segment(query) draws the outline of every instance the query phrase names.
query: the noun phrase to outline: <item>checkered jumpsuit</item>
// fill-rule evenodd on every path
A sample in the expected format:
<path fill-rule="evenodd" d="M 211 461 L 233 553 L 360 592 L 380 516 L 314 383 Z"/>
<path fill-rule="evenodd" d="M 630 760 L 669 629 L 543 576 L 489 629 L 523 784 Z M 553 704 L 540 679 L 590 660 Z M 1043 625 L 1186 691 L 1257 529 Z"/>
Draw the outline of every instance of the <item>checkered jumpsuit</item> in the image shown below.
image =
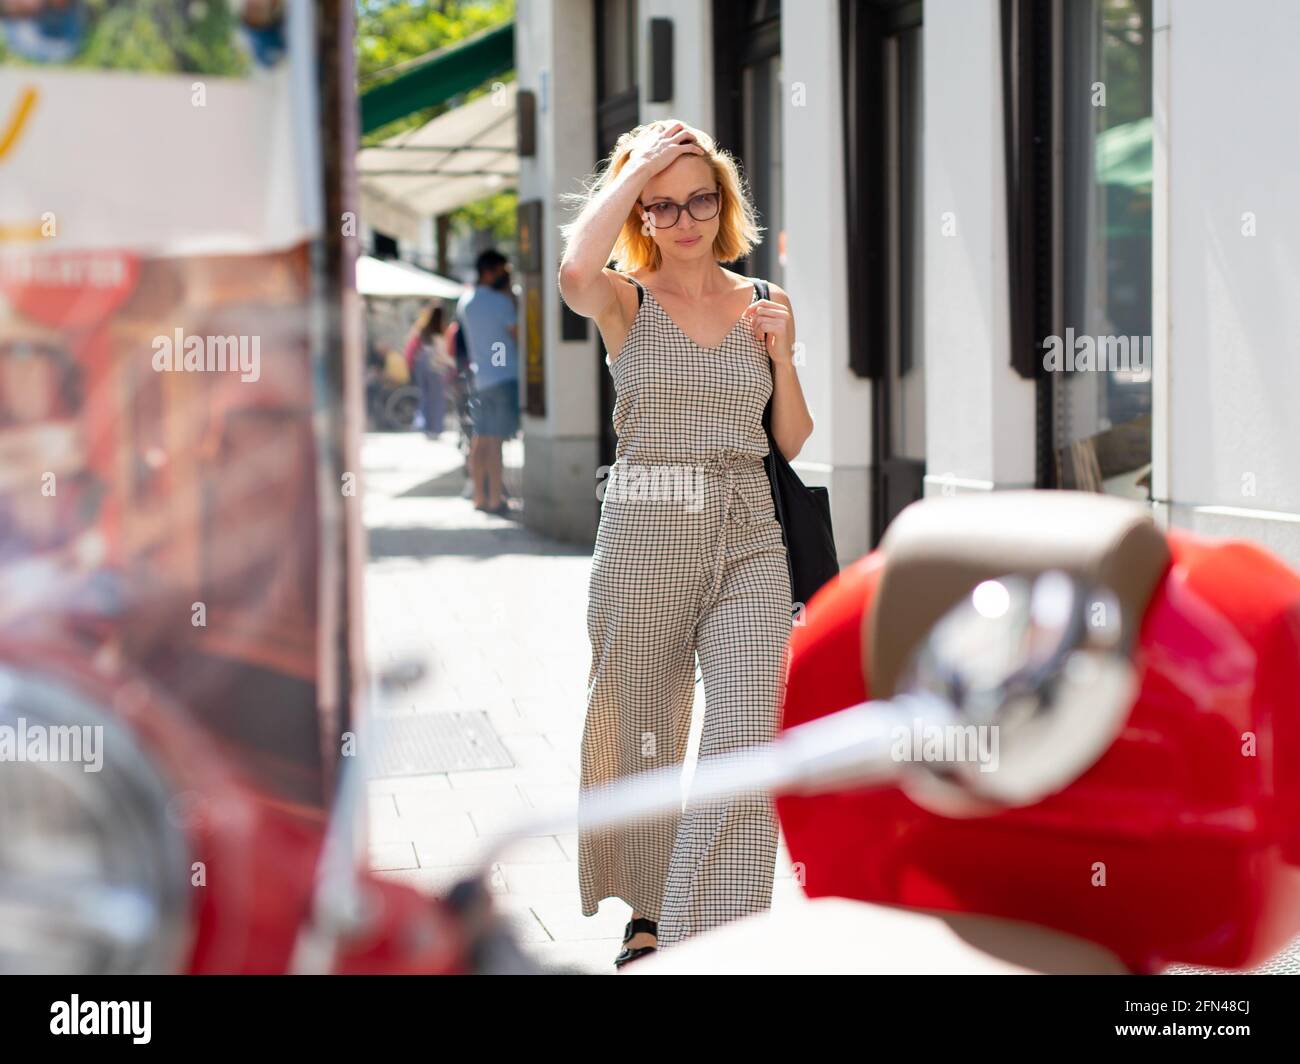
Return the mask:
<path fill-rule="evenodd" d="M 717 800 L 611 827 L 583 830 L 585 791 L 643 771 L 683 764 L 690 728 L 698 656 L 706 696 L 700 755 L 703 759 L 773 739 L 779 727 L 791 620 L 791 594 L 786 551 L 763 461 L 769 447 L 761 416 L 773 389 L 769 355 L 742 318 L 717 348 L 701 347 L 682 332 L 650 292 L 638 284 L 640 305 L 620 354 L 609 364 L 617 393 L 612 419 L 618 436 L 616 458 L 605 485 L 590 580 L 587 622 L 592 651 L 581 753 L 578 854 L 582 912 L 594 916 L 602 899 L 617 896 L 649 919 L 657 919 L 659 948 L 771 905 L 778 832 L 773 800 L 763 791 Z"/>

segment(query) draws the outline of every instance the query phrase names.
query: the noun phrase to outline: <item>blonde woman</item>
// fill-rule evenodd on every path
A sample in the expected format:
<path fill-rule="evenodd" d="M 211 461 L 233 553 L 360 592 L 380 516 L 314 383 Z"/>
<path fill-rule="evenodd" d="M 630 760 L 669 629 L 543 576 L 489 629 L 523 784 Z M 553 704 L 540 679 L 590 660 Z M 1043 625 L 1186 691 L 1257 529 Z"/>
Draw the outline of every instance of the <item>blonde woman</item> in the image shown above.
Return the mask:
<path fill-rule="evenodd" d="M 759 228 L 733 159 L 701 131 L 670 119 L 638 127 L 620 137 L 606 168 L 589 185 L 580 214 L 564 230 L 567 244 L 560 270 L 561 295 L 572 310 L 597 322 L 615 387 L 616 459 L 605 484 L 590 581 L 587 621 L 592 653 L 580 770 L 579 875 L 583 914 L 594 916 L 602 899 L 617 896 L 633 908 L 616 966 L 727 921 L 770 907 L 778 836 L 774 807 L 764 792 L 714 801 L 617 829 L 584 830 L 580 822 L 589 789 L 640 772 L 684 762 L 699 654 L 706 704 L 699 755 L 703 759 L 772 739 L 778 729 L 792 611 L 787 558 L 763 462 L 769 448 L 761 417 L 771 397 L 773 437 L 788 460 L 796 457 L 814 427 L 793 364 L 794 324 L 790 300 L 776 284 L 762 299 L 763 282 L 722 267 L 745 256 L 759 240 Z"/>

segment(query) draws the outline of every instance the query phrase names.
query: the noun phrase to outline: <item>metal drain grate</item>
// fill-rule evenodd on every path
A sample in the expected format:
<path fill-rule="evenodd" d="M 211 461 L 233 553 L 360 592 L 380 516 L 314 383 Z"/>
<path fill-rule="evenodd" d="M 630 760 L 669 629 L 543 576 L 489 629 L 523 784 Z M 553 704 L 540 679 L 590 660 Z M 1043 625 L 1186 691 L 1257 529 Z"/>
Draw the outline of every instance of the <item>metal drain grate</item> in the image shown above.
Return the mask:
<path fill-rule="evenodd" d="M 378 718 L 373 721 L 373 738 L 377 747 L 371 770 L 376 778 L 514 767 L 513 760 L 491 726 L 485 711 L 441 713 Z"/>

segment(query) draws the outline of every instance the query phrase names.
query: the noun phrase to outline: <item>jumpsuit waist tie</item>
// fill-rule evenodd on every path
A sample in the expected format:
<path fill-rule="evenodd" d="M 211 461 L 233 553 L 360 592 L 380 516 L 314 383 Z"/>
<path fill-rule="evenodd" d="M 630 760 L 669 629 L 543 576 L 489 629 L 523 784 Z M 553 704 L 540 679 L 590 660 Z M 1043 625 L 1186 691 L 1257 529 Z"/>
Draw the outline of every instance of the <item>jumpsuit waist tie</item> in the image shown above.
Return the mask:
<path fill-rule="evenodd" d="M 738 498 L 747 515 L 747 519 L 753 519 L 754 513 L 748 502 L 738 488 L 736 481 L 736 470 L 751 468 L 758 471 L 764 468 L 762 457 L 749 452 L 726 450 L 710 455 L 702 464 L 705 470 L 724 475 L 724 505 L 713 560 L 714 577 L 710 597 L 716 596 L 720 589 L 724 567 L 726 538 L 725 531 L 732 508 L 732 498 Z"/>

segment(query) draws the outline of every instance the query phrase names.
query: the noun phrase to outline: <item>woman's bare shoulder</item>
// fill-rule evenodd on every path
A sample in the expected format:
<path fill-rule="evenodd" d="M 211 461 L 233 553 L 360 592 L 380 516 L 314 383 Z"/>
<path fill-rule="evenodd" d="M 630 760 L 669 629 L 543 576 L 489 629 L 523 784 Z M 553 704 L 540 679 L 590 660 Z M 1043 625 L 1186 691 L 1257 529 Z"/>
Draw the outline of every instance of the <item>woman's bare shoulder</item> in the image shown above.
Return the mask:
<path fill-rule="evenodd" d="M 615 295 L 606 312 L 595 319 L 602 338 L 605 342 L 610 365 L 616 359 L 640 307 L 640 294 L 630 275 L 609 267 L 604 267 L 603 271 L 609 279 Z"/>
<path fill-rule="evenodd" d="M 650 270 L 644 267 L 635 270 L 619 274 L 634 290 L 636 285 L 631 282 L 639 283 L 642 286 L 648 288 L 652 287 L 657 276 L 657 271 Z"/>
<path fill-rule="evenodd" d="M 643 271 L 624 272 L 613 267 L 607 266 L 603 268 L 603 273 L 612 279 L 617 284 L 622 284 L 634 289 L 633 280 L 642 280 L 636 274 Z"/>
<path fill-rule="evenodd" d="M 616 305 L 619 310 L 619 315 L 623 322 L 630 324 L 631 318 L 635 313 L 639 303 L 639 293 L 634 280 L 641 280 L 611 267 L 604 267 L 603 272 L 609 278 L 616 295 Z"/>

